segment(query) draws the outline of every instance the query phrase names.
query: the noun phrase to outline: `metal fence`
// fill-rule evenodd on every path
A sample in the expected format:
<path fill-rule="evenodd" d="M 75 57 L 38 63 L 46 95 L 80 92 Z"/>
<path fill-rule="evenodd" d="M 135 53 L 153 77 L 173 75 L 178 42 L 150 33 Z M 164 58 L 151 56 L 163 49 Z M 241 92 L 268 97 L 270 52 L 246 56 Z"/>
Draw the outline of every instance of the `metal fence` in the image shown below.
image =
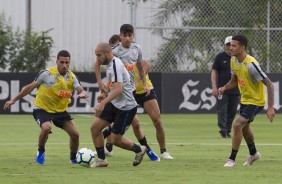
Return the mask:
<path fill-rule="evenodd" d="M 150 24 L 146 25 L 136 24 L 136 31 L 148 32 L 148 34 L 152 32 L 161 38 L 161 43 L 157 49 L 156 53 L 156 57 L 150 58 L 154 72 L 210 72 L 215 55 L 223 50 L 223 42 L 225 37 L 230 35 L 243 34 L 248 37 L 248 42 L 247 52 L 256 58 L 264 71 L 272 73 L 282 72 L 282 20 L 282 0 L 251 0 L 247 1 L 243 0 L 208 0 L 153 0 L 147 0 L 148 3 L 157 3 L 157 8 L 152 8 L 153 14 Z M 138 3 L 138 0 L 132 0 L 132 2 Z"/>

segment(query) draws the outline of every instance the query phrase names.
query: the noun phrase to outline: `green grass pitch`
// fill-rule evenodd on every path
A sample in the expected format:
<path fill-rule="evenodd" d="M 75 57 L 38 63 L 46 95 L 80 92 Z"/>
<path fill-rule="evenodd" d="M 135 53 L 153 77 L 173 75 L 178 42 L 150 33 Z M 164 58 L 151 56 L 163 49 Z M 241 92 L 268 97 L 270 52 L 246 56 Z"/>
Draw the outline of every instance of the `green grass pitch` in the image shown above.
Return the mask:
<path fill-rule="evenodd" d="M 143 162 L 137 167 L 132 167 L 132 161 L 134 157 L 134 153 L 114 147 L 114 156 L 108 159 L 110 165 L 106 168 L 87 168 L 76 165 L 69 164 L 69 156 L 68 137 L 66 133 L 54 126 L 46 146 L 46 160 L 44 165 L 40 166 L 35 163 L 35 159 L 39 129 L 31 114 L 27 115 L 0 115 L 0 184 L 13 183 L 43 183 L 78 184 L 82 183 L 127 184 L 144 184 L 148 183 L 153 184 L 167 183 L 172 184 L 246 184 L 263 184 L 270 183 L 274 184 L 281 183 L 282 153 L 282 127 L 281 123 L 282 115 L 277 115 L 273 123 L 269 123 L 265 114 L 258 115 L 252 125 L 258 151 L 262 154 L 262 158 L 251 166 L 244 166 L 242 165 L 248 153 L 247 145 L 243 141 L 237 157 L 235 168 L 225 168 L 223 166 L 231 151 L 231 139 L 223 139 L 219 136 L 215 114 L 181 115 L 162 115 L 162 119 L 165 127 L 167 148 L 175 160 L 162 160 L 158 163 L 150 161 L 148 157 L 144 156 Z M 92 142 L 89 128 L 94 118 L 94 115 L 73 115 L 75 121 L 80 133 L 80 148 L 85 147 L 95 150 Z M 156 140 L 154 127 L 147 115 L 139 115 L 141 126 L 144 131 L 148 141 L 155 152 L 159 155 L 159 148 Z M 137 142 L 130 128 L 125 135 L 135 142 Z"/>

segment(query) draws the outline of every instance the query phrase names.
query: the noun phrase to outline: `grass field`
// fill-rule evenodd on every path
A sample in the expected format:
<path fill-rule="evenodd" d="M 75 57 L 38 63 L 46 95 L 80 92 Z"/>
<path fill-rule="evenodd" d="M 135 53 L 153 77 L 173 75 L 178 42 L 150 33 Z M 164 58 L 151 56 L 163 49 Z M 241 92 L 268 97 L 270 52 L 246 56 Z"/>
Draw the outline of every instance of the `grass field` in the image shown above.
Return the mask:
<path fill-rule="evenodd" d="M 66 133 L 55 127 L 52 128 L 53 133 L 49 138 L 46 147 L 46 161 L 44 165 L 40 166 L 35 163 L 35 156 L 37 149 L 37 141 L 39 129 L 31 115 L 0 115 L 0 184 L 13 183 L 88 183 L 123 184 L 131 183 L 144 184 L 148 183 L 153 184 L 165 183 L 186 184 L 252 184 L 281 183 L 282 161 L 282 128 L 281 121 L 282 115 L 277 115 L 275 121 L 271 124 L 268 122 L 265 114 L 258 115 L 252 125 L 255 136 L 257 148 L 262 155 L 262 159 L 247 167 L 242 165 L 248 153 L 248 151 L 244 141 L 242 145 L 237 157 L 235 168 L 224 168 L 223 165 L 230 153 L 231 147 L 231 139 L 221 139 L 219 135 L 216 123 L 216 115 L 162 115 L 166 133 L 167 143 L 167 149 L 175 159 L 173 160 L 163 160 L 158 163 L 150 161 L 146 155 L 140 166 L 135 167 L 131 166 L 134 155 L 134 153 L 114 147 L 114 156 L 108 159 L 110 165 L 106 168 L 86 168 L 76 165 L 69 164 L 69 158 L 68 137 Z M 94 150 L 89 129 L 93 119 L 92 115 L 73 115 L 77 126 L 80 132 L 80 148 L 87 147 Z M 159 154 L 159 148 L 155 136 L 155 130 L 147 115 L 139 115 L 142 127 L 151 146 L 155 152 Z M 136 142 L 131 129 L 124 135 L 130 138 Z"/>

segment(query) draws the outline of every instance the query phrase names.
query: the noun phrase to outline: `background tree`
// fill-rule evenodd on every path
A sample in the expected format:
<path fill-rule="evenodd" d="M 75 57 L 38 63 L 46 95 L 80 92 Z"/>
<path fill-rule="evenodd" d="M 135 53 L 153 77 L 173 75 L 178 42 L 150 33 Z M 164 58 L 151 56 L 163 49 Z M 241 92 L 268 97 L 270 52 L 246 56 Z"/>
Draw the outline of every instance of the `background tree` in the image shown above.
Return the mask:
<path fill-rule="evenodd" d="M 215 56 L 222 48 L 224 38 L 230 35 L 243 34 L 247 36 L 249 40 L 248 53 L 256 57 L 259 61 L 265 70 L 268 53 L 266 45 L 266 31 L 262 29 L 267 26 L 267 0 L 248 0 L 250 1 L 240 0 L 235 1 L 231 0 L 168 0 L 161 1 L 157 12 L 154 16 L 154 20 L 151 26 L 156 28 L 152 30 L 154 34 L 160 35 L 166 42 L 160 47 L 156 64 L 159 67 L 166 69 L 166 72 L 184 71 L 199 72 L 208 72 Z M 282 37 L 280 31 L 273 31 L 271 34 L 271 53 L 276 53 L 269 55 L 270 60 L 275 67 L 272 70 L 272 72 L 282 71 L 280 59 L 282 55 L 281 48 Z M 282 2 L 278 0 L 271 0 L 271 20 L 281 19 L 282 15 Z M 281 21 L 271 21 L 270 27 L 281 27 Z M 248 28 L 236 30 L 235 27 L 240 28 Z M 161 67 L 163 66 L 171 66 L 169 67 Z"/>
<path fill-rule="evenodd" d="M 8 62 L 9 62 L 7 57 L 8 53 L 8 50 L 7 50 L 13 38 L 12 29 L 12 27 L 10 21 L 6 21 L 6 19 L 3 13 L 1 13 L 0 16 L 0 69 L 4 70 L 7 66 Z"/>
<path fill-rule="evenodd" d="M 0 67 L 3 71 L 7 69 L 12 72 L 30 72 L 39 71 L 45 69 L 47 63 L 50 59 L 51 49 L 53 44 L 53 40 L 48 34 L 52 29 L 38 33 L 21 31 L 18 29 L 14 32 L 11 23 L 6 21 L 4 14 L 0 14 Z"/>

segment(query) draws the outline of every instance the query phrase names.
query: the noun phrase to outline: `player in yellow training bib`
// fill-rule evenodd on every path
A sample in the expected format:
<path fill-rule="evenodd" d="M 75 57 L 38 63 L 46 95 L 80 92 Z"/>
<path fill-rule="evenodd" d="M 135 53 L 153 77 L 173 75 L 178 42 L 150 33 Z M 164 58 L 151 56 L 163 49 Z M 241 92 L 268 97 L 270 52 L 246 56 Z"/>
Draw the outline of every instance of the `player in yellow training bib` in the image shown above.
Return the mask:
<path fill-rule="evenodd" d="M 226 167 L 235 167 L 235 161 L 243 136 L 248 146 L 249 151 L 249 155 L 243 165 L 252 165 L 256 160 L 260 159 L 261 155 L 256 149 L 254 141 L 254 136 L 250 127 L 250 123 L 254 120 L 255 116 L 264 108 L 266 100 L 265 97 L 264 84 L 267 88 L 268 96 L 268 106 L 267 113 L 268 119 L 272 122 L 274 118 L 275 114 L 274 107 L 274 92 L 273 85 L 271 81 L 261 69 L 258 63 L 255 58 L 251 56 L 246 54 L 247 42 L 248 42 L 246 37 L 242 35 L 237 35 L 232 37 L 231 46 L 231 66 L 232 76 L 230 81 L 224 86 L 219 89 L 219 94 L 221 94 L 225 91 L 234 88 L 237 84 L 241 94 L 240 107 L 239 117 L 235 121 L 233 125 L 233 129 L 234 133 L 232 139 L 232 148 L 231 153 L 229 158 L 224 165 Z"/>
<path fill-rule="evenodd" d="M 6 102 L 3 109 L 8 109 L 12 105 L 18 100 L 22 98 L 31 92 L 36 88 L 38 89 L 34 103 L 33 114 L 34 118 L 41 129 L 39 136 L 38 145 L 38 150 L 36 158 L 36 162 L 41 165 L 45 163 L 45 145 L 52 127 L 52 123 L 56 126 L 66 131 L 70 137 L 70 162 L 76 165 L 76 154 L 78 149 L 79 143 L 79 134 L 77 129 L 71 117 L 66 110 L 68 108 L 68 104 L 71 102 L 71 98 L 74 88 L 78 93 L 77 98 L 88 98 L 84 90 L 80 84 L 74 73 L 69 70 L 70 60 L 70 56 L 69 52 L 65 50 L 61 50 L 57 55 L 56 66 L 40 72 L 33 82 L 24 87 L 18 95 L 11 100 Z"/>

